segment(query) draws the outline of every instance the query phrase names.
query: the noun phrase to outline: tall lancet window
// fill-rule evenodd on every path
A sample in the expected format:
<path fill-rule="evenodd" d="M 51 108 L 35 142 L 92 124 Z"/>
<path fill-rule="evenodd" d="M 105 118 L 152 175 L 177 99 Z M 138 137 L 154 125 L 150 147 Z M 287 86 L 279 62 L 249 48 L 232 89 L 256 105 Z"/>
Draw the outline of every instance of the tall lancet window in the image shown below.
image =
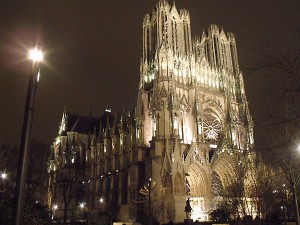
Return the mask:
<path fill-rule="evenodd" d="M 146 45 L 147 45 L 145 50 L 147 55 L 146 54 L 147 59 L 149 59 L 149 55 L 151 50 L 151 45 L 150 47 L 151 43 L 150 28 L 151 27 L 147 25 L 146 32 Z"/>
<path fill-rule="evenodd" d="M 214 61 L 216 66 L 220 64 L 219 59 L 219 53 L 218 49 L 219 51 L 218 45 L 218 41 L 217 37 L 214 36 L 213 39 L 213 45 L 214 53 L 213 51 Z"/>
<path fill-rule="evenodd" d="M 120 134 L 120 149 L 123 149 L 123 134 Z"/>
<path fill-rule="evenodd" d="M 167 17 L 163 11 L 161 14 L 161 20 L 162 36 L 162 41 L 164 42 L 168 40 L 166 40 L 167 34 Z"/>
<path fill-rule="evenodd" d="M 155 133 L 156 135 L 157 123 L 155 116 L 153 116 L 152 120 L 153 126 L 152 124 L 153 129 L 152 133 L 154 133 L 151 135 L 156 136 Z"/>
<path fill-rule="evenodd" d="M 173 51 L 176 51 L 178 48 L 178 38 L 177 23 L 175 18 L 174 15 L 171 21 L 172 37 L 172 45 Z"/>
<path fill-rule="evenodd" d="M 186 21 L 183 21 L 183 26 L 184 42 L 185 46 L 183 47 L 185 47 L 185 51 L 188 52 L 189 50 L 189 40 L 188 29 L 188 25 Z"/>
<path fill-rule="evenodd" d="M 198 134 L 201 135 L 202 133 L 202 122 L 201 118 L 198 122 L 197 126 L 198 130 Z"/>
<path fill-rule="evenodd" d="M 224 68 L 228 69 L 228 65 L 226 51 L 226 47 L 223 39 L 221 42 L 221 51 L 222 63 Z"/>
<path fill-rule="evenodd" d="M 108 152 L 107 151 L 107 141 L 105 141 L 104 144 L 104 153 Z"/>
<path fill-rule="evenodd" d="M 153 24 L 153 29 L 151 33 L 152 37 L 152 46 L 151 44 L 153 51 L 156 47 L 157 41 L 157 32 L 158 34 L 157 27 L 157 22 L 155 18 Z"/>
<path fill-rule="evenodd" d="M 136 128 L 136 137 L 139 141 L 140 135 L 140 130 L 138 125 Z"/>
<path fill-rule="evenodd" d="M 173 122 L 174 120 L 173 124 L 174 122 L 174 130 L 177 130 L 178 128 L 178 117 L 177 113 L 174 113 Z"/>

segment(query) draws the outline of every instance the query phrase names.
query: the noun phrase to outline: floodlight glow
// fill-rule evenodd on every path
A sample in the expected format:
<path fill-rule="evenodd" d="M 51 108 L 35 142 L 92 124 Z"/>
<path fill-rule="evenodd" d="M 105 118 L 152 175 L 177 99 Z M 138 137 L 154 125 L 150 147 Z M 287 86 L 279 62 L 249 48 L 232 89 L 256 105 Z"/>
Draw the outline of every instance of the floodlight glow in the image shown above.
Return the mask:
<path fill-rule="evenodd" d="M 80 203 L 80 208 L 84 208 L 85 203 Z"/>
<path fill-rule="evenodd" d="M 54 204 L 53 207 L 54 210 L 58 209 L 58 205 Z"/>
<path fill-rule="evenodd" d="M 34 62 L 39 62 L 43 60 L 43 52 L 39 49 L 35 47 L 35 48 L 30 50 L 29 53 L 29 59 L 30 59 Z"/>
<path fill-rule="evenodd" d="M 103 203 L 104 201 L 105 200 L 101 197 L 99 201 L 101 202 L 99 203 Z"/>

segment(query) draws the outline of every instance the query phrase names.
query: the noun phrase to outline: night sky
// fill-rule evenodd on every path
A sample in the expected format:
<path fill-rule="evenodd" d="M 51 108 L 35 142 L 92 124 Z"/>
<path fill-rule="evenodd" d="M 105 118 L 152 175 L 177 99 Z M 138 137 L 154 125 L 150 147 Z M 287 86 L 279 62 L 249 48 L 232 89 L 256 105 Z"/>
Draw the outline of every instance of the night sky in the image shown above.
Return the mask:
<path fill-rule="evenodd" d="M 139 77 L 139 66 L 142 53 L 142 22 L 145 14 L 150 13 L 158 1 L 150 0 L 53 0 L 23 1 L 1 0 L 0 9 L 0 143 L 18 146 L 20 141 L 27 87 L 31 66 L 31 62 L 26 59 L 27 49 L 32 47 L 37 39 L 41 40 L 45 56 L 45 61 L 41 67 L 41 77 L 38 89 L 33 131 L 33 138 L 43 143 L 50 144 L 58 131 L 58 127 L 65 104 L 68 111 L 81 115 L 88 116 L 91 102 L 93 116 L 100 116 L 106 106 L 112 107 L 112 113 L 117 112 L 123 108 L 130 108 L 136 100 Z M 299 24 L 299 0 L 177 0 L 176 5 L 177 9 L 185 8 L 190 11 L 192 36 L 199 35 L 211 24 L 216 24 L 224 28 L 225 32 L 233 32 L 236 36 L 240 66 L 244 73 L 246 92 L 254 122 L 258 121 L 262 111 L 267 85 L 272 81 L 272 74 L 267 76 L 258 72 L 253 73 L 252 69 L 263 60 L 262 56 L 272 45 L 281 46 L 289 42 L 295 29 Z M 255 129 L 261 129 L 258 123 Z M 173 0 L 168 2 L 173 5 Z"/>

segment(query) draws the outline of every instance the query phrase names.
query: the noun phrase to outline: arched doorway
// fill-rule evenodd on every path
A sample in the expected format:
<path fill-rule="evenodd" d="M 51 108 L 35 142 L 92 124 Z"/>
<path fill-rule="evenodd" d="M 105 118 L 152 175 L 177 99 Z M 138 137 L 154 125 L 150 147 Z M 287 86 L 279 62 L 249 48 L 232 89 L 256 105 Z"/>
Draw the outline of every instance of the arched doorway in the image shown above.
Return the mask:
<path fill-rule="evenodd" d="M 190 198 L 190 203 L 192 208 L 191 219 L 196 220 L 203 221 L 207 221 L 208 219 L 209 201 L 208 197 L 209 189 L 209 183 L 208 174 L 204 167 L 199 162 L 195 162 L 190 165 L 190 166 L 188 170 L 188 173 L 186 173 L 186 198 Z"/>

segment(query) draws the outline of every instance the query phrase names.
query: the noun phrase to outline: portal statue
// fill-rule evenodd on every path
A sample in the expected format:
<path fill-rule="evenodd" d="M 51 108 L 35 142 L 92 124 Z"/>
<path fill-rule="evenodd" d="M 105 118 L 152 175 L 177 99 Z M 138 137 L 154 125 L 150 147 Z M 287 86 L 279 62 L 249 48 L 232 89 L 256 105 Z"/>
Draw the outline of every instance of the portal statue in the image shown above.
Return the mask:
<path fill-rule="evenodd" d="M 186 202 L 185 211 L 187 219 L 190 219 L 192 210 L 190 203 L 190 199 L 188 198 Z"/>

